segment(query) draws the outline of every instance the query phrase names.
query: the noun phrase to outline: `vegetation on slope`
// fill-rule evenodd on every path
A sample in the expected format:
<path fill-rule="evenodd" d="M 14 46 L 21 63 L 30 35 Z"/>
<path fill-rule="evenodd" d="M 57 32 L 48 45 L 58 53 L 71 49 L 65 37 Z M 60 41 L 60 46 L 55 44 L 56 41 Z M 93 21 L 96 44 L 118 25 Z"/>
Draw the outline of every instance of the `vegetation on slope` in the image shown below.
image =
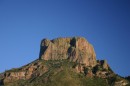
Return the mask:
<path fill-rule="evenodd" d="M 122 78 L 117 75 L 115 75 L 109 78 L 100 78 L 96 76 L 91 77 L 87 77 L 86 74 L 87 74 L 87 70 L 84 70 L 84 72 L 77 73 L 74 68 L 77 67 L 75 66 L 80 64 L 74 62 L 70 62 L 67 60 L 49 60 L 47 61 L 43 60 L 38 61 L 42 63 L 42 65 L 46 65 L 48 67 L 48 71 L 47 71 L 41 75 L 39 76 L 31 76 L 33 77 L 27 80 L 23 79 L 22 79 L 15 81 L 12 83 L 8 83 L 3 86 L 117 86 L 113 84 L 116 84 L 114 83 L 121 80 L 124 78 Z M 19 70 L 23 68 L 22 67 L 19 69 L 14 69 L 9 71 L 21 71 Z M 27 66 L 31 65 L 29 64 L 27 65 L 25 66 Z M 126 86 L 130 86 L 129 84 Z M 100 70 L 95 69 L 98 71 Z M 40 68 L 39 70 L 41 71 Z M 23 67 L 25 67 L 24 65 Z M 7 72 L 9 72 L 8 70 Z"/>
<path fill-rule="evenodd" d="M 49 68 L 49 70 L 41 76 L 30 78 L 32 79 L 26 80 L 19 80 L 15 82 L 11 83 L 5 86 L 108 86 L 108 85 L 105 79 L 95 77 L 91 78 L 87 78 L 84 73 L 77 73 L 73 70 L 72 66 L 73 68 L 75 64 L 76 66 L 76 63 L 70 62 L 66 60 L 58 60 L 56 61 L 52 60 L 54 61 L 48 60 L 50 61 L 43 61 L 43 64 L 48 66 Z"/>

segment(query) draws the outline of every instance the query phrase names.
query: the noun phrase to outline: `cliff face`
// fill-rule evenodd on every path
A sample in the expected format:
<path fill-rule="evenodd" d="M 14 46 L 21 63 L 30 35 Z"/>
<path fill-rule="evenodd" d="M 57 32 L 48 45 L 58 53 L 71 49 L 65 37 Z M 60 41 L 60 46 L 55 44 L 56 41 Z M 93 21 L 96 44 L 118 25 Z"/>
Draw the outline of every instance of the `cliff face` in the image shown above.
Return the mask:
<path fill-rule="evenodd" d="M 85 64 L 87 66 L 92 66 L 92 67 L 96 65 L 96 55 L 94 50 L 91 44 L 89 44 L 87 40 L 85 38 L 79 37 L 74 37 L 72 38 L 58 38 L 53 40 L 43 39 L 41 43 L 40 55 L 40 59 L 49 60 L 55 60 L 68 59 L 73 62 L 77 62 L 83 64 Z"/>
<path fill-rule="evenodd" d="M 18 68 L 16 68 L 6 71 L 5 72 L 0 74 L 0 86 L 66 86 L 66 84 L 69 86 L 95 86 L 95 84 L 98 86 L 125 86 L 127 85 L 128 86 L 129 82 L 125 79 L 121 77 L 116 75 L 111 69 L 107 63 L 107 61 L 105 60 L 96 60 L 96 57 L 94 49 L 92 46 L 85 38 L 81 37 L 75 37 L 71 38 L 59 38 L 52 40 L 44 39 L 41 41 L 40 50 L 39 59 L 36 60 L 22 67 Z M 90 79 L 91 77 L 91 81 Z"/>

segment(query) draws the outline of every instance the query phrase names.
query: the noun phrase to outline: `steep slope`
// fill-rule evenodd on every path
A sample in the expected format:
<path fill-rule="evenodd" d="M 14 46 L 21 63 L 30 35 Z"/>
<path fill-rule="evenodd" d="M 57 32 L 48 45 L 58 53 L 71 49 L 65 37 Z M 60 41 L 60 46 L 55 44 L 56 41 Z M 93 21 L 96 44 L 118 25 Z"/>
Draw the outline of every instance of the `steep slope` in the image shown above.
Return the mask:
<path fill-rule="evenodd" d="M 0 86 L 47 86 L 94 86 L 129 86 L 129 81 L 115 74 L 108 65 L 106 60 L 96 60 L 96 55 L 93 48 L 91 44 L 88 43 L 85 39 L 86 38 L 78 37 L 74 37 L 72 38 L 59 38 L 52 40 L 44 39 L 41 41 L 41 45 L 39 59 L 36 60 L 20 68 L 12 69 L 0 74 Z"/>

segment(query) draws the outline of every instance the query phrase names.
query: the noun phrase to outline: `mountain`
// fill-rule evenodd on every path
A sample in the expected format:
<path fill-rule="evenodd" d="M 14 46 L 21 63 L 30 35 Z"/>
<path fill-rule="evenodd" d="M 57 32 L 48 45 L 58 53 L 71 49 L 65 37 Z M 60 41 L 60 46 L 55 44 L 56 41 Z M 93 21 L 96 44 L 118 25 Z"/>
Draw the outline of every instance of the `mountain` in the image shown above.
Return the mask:
<path fill-rule="evenodd" d="M 36 60 L 26 65 L 19 68 L 14 68 L 10 70 L 8 70 L 0 74 L 0 86 L 130 86 L 129 78 L 124 78 L 114 73 L 110 67 L 109 66 L 106 60 L 98 60 L 96 59 L 96 55 L 93 47 L 85 38 L 81 37 L 74 37 L 70 38 L 59 38 L 51 40 L 47 39 L 44 39 L 41 41 L 39 58 Z"/>

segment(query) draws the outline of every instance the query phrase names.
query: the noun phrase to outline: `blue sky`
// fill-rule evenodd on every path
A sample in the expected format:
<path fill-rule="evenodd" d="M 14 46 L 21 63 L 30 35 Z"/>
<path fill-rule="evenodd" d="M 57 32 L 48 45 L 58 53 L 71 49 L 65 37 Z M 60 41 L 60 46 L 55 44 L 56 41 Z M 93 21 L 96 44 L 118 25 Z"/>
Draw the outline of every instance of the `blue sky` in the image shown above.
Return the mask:
<path fill-rule="evenodd" d="M 97 57 L 97 59 L 106 59 L 111 67 L 114 71 L 116 73 L 120 75 L 125 76 L 130 75 L 130 19 L 130 0 L 0 0 L 0 72 L 4 72 L 6 70 L 13 68 L 19 67 L 28 63 L 38 58 L 39 54 L 40 46 L 40 42 L 43 38 L 47 38 L 51 39 L 59 37 L 64 37 L 83 36 L 94 46 Z"/>

